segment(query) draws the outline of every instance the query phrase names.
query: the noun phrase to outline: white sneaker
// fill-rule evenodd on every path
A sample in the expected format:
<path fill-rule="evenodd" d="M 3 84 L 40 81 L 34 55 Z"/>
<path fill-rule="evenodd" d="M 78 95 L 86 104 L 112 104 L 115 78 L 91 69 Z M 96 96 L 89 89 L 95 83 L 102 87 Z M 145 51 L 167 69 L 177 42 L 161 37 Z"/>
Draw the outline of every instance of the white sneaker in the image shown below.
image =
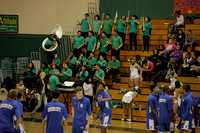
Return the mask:
<path fill-rule="evenodd" d="M 127 121 L 131 122 L 131 119 L 127 119 Z"/>
<path fill-rule="evenodd" d="M 124 121 L 124 119 L 121 119 L 121 121 Z"/>

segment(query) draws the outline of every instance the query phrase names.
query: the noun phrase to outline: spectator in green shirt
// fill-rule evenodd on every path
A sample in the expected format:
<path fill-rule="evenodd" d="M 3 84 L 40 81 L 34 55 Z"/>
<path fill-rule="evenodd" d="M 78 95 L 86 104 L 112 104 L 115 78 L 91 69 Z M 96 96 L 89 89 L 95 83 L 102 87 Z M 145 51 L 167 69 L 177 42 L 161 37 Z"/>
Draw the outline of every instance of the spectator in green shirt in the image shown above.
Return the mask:
<path fill-rule="evenodd" d="M 146 51 L 146 48 L 148 52 L 149 50 L 149 42 L 151 34 L 152 24 L 150 22 L 151 20 L 148 16 L 147 18 L 146 16 L 145 21 L 142 25 L 142 29 L 144 25 L 145 32 L 144 30 L 143 33 L 143 39 L 144 47 L 144 51 Z"/>
<path fill-rule="evenodd" d="M 62 80 L 63 82 L 66 81 L 72 81 L 72 71 L 69 67 L 67 63 L 64 63 L 63 65 L 62 74 L 61 72 L 62 76 Z"/>
<path fill-rule="evenodd" d="M 54 64 L 53 63 L 52 68 L 49 72 L 49 75 L 56 75 L 60 73 L 58 69 L 56 69 L 56 65 Z"/>
<path fill-rule="evenodd" d="M 90 55 L 90 53 L 95 52 L 96 45 L 97 41 L 96 37 L 94 37 L 94 32 L 93 31 L 89 31 L 88 33 L 89 37 L 85 38 L 87 39 L 86 43 L 87 42 L 86 46 L 87 44 L 87 52 L 86 57 L 88 58 Z"/>
<path fill-rule="evenodd" d="M 121 64 L 119 60 L 117 60 L 116 56 L 112 56 L 112 60 L 111 60 L 109 65 L 110 71 L 109 69 L 109 74 L 112 74 L 113 81 L 115 84 L 116 80 L 115 82 L 116 73 L 117 74 L 121 72 Z"/>
<path fill-rule="evenodd" d="M 85 80 L 89 75 L 88 71 L 87 70 L 86 71 L 87 67 L 88 66 L 84 65 L 80 68 L 82 69 L 79 69 L 79 73 L 76 75 L 76 81 L 73 86 L 75 88 L 78 86 L 83 86 L 83 84 Z M 78 82 L 77 80 L 78 78 L 79 80 Z"/>
<path fill-rule="evenodd" d="M 101 69 L 105 71 L 103 72 L 105 72 L 107 65 L 106 59 L 105 61 L 104 58 L 101 54 L 100 59 L 97 63 L 99 66 L 100 64 Z"/>
<path fill-rule="evenodd" d="M 108 38 L 110 38 L 112 33 L 113 33 L 114 29 L 114 25 L 112 20 L 110 18 L 110 14 L 106 14 L 106 18 L 103 22 L 103 31 L 106 32 Z"/>
<path fill-rule="evenodd" d="M 74 55 L 74 53 L 75 52 L 71 51 L 66 63 L 70 64 L 69 65 L 69 68 L 73 71 L 73 75 L 75 75 L 77 72 L 76 65 L 77 59 Z"/>
<path fill-rule="evenodd" d="M 33 63 L 31 61 L 28 67 L 24 72 L 25 78 L 24 83 L 25 81 L 25 85 L 28 89 L 32 89 L 33 87 L 33 83 L 36 83 L 36 70 Z"/>
<path fill-rule="evenodd" d="M 49 74 L 49 70 L 46 63 L 43 63 L 39 72 L 39 73 L 44 72 L 45 72 L 46 76 L 50 75 Z"/>
<path fill-rule="evenodd" d="M 118 31 L 114 31 L 114 35 L 111 40 L 112 48 L 111 56 L 112 55 L 113 56 L 117 56 L 115 57 L 119 60 L 120 53 L 120 49 L 123 45 L 122 39 L 119 35 L 118 37 Z"/>
<path fill-rule="evenodd" d="M 85 15 L 85 18 L 81 20 L 81 33 L 84 38 L 86 38 L 88 36 L 88 32 L 91 25 L 90 21 L 88 20 L 89 16 L 89 15 L 87 12 Z"/>
<path fill-rule="evenodd" d="M 58 53 L 55 53 L 54 56 L 54 60 L 53 58 L 52 64 L 55 64 L 57 69 L 60 71 L 61 71 L 60 64 L 60 60 L 58 56 Z"/>
<path fill-rule="evenodd" d="M 102 37 L 100 42 L 101 46 L 100 48 L 99 57 L 102 55 L 103 56 L 105 60 L 107 60 L 108 46 L 105 46 L 108 42 L 109 39 L 105 36 L 107 36 L 106 32 L 102 32 Z"/>
<path fill-rule="evenodd" d="M 86 53 L 82 52 L 79 57 L 79 58 L 77 62 L 79 62 L 78 68 L 80 69 L 83 65 L 84 64 L 86 63 L 87 57 L 86 59 L 85 54 Z"/>
<path fill-rule="evenodd" d="M 85 42 L 83 41 L 85 41 L 83 36 L 81 36 L 81 31 L 79 31 L 81 30 L 77 31 L 77 36 L 74 37 L 72 41 L 72 37 L 71 40 L 73 45 L 74 43 L 74 54 L 77 59 L 82 51 L 82 47 L 83 47 Z"/>
<path fill-rule="evenodd" d="M 45 47 L 47 49 L 49 49 L 53 44 L 56 39 L 54 38 L 54 34 L 50 34 L 47 41 L 46 40 Z M 51 64 L 54 57 L 55 51 L 50 51 L 52 52 L 46 52 L 47 60 L 48 60 L 48 64 Z"/>
<path fill-rule="evenodd" d="M 88 63 L 89 72 L 92 76 L 94 73 L 92 70 L 95 65 L 96 65 L 97 61 L 98 60 L 94 57 L 94 53 L 90 53 L 90 55 L 89 59 L 87 59 L 86 63 Z"/>
<path fill-rule="evenodd" d="M 50 88 L 51 91 L 57 89 L 58 88 L 60 84 L 59 79 L 56 75 L 52 75 L 49 79 L 49 81 L 50 85 L 51 83 Z"/>
<path fill-rule="evenodd" d="M 126 26 L 125 28 L 126 24 L 127 21 L 126 20 L 126 15 L 122 15 L 121 19 L 117 21 L 116 26 L 117 24 L 117 28 L 118 34 L 122 39 L 124 45 L 125 41 L 125 37 L 126 33 L 125 35 L 126 31 Z M 123 45 L 122 48 L 123 50 Z"/>
<path fill-rule="evenodd" d="M 132 50 L 132 41 L 134 41 L 135 49 L 136 51 L 137 49 L 137 39 L 136 41 L 137 35 L 137 28 L 139 24 L 140 24 L 137 16 L 136 15 L 132 15 L 132 18 L 129 23 L 130 25 L 129 35 L 130 39 L 130 50 Z"/>
<path fill-rule="evenodd" d="M 95 79 L 95 80 L 99 82 L 100 81 L 104 81 L 105 75 L 105 73 L 101 68 L 100 64 L 97 64 L 96 66 L 96 70 L 94 75 Z"/>

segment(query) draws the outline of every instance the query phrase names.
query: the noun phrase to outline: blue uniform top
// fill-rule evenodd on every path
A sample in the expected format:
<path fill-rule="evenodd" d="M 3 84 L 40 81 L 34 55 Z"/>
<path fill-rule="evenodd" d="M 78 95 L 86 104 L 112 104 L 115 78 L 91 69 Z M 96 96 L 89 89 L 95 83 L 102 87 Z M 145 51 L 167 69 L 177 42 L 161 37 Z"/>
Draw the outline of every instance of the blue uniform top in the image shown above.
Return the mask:
<path fill-rule="evenodd" d="M 19 110 L 20 116 L 23 116 L 23 105 L 20 100 L 19 101 L 18 99 L 14 101 L 16 105 L 17 105 Z M 17 131 L 19 133 L 23 133 L 24 131 L 24 130 L 21 123 L 20 123 L 18 128 Z M 16 126 L 16 116 L 14 119 L 14 123 Z"/>
<path fill-rule="evenodd" d="M 77 97 L 73 97 L 72 100 L 72 105 L 74 108 L 74 116 L 72 126 L 74 128 L 80 128 L 84 129 L 87 124 L 87 121 L 88 115 L 91 115 L 91 105 L 89 99 L 83 96 L 82 99 L 78 100 Z"/>
<path fill-rule="evenodd" d="M 168 94 L 164 93 L 164 94 L 160 96 L 159 101 L 159 123 L 171 123 L 172 121 L 172 120 L 171 116 L 169 112 L 171 109 L 173 113 L 173 105 L 172 96 L 171 98 Z"/>
<path fill-rule="evenodd" d="M 8 99 L 0 103 L 0 131 L 12 132 L 16 131 L 14 130 L 13 121 L 13 117 L 16 117 L 17 119 L 21 117 L 21 115 L 20 115 L 18 107 L 13 100 Z"/>
<path fill-rule="evenodd" d="M 192 99 L 193 103 L 193 104 L 191 105 L 196 106 L 195 97 L 193 93 L 191 92 L 193 91 L 189 91 L 188 93 Z"/>
<path fill-rule="evenodd" d="M 180 119 L 183 120 L 192 120 L 193 116 L 192 109 L 193 104 L 193 100 L 192 100 L 190 95 L 188 93 L 186 94 L 182 97 L 181 102 L 180 108 L 178 113 L 178 117 L 182 118 Z"/>
<path fill-rule="evenodd" d="M 199 95 L 195 104 L 197 107 L 200 107 L 200 95 Z"/>
<path fill-rule="evenodd" d="M 151 110 L 154 109 L 157 111 L 157 102 L 156 95 L 155 95 L 152 93 L 151 93 L 148 98 L 147 104 L 146 117 L 150 119 L 156 119 L 156 117 Z"/>
<path fill-rule="evenodd" d="M 158 111 L 159 101 L 160 96 L 162 95 L 162 91 L 158 88 L 158 93 L 154 96 L 156 96 L 156 104 L 157 102 L 156 106 L 156 110 Z M 157 113 L 158 113 L 159 112 L 157 112 Z"/>
<path fill-rule="evenodd" d="M 61 103 L 56 100 L 52 100 L 50 103 L 46 104 L 46 105 L 43 111 L 42 115 L 42 119 L 43 119 L 47 120 L 46 131 L 48 133 L 62 133 L 63 131 L 62 120 L 65 120 L 69 118 L 67 110 L 64 104 Z"/>
<path fill-rule="evenodd" d="M 99 101 L 98 99 L 98 106 L 100 107 L 101 111 L 101 115 L 111 116 L 112 114 L 111 107 L 110 106 L 110 102 L 108 101 Z M 99 95 L 98 93 L 98 98 L 106 99 L 107 98 L 111 98 L 107 91 L 105 91 L 103 90 Z"/>

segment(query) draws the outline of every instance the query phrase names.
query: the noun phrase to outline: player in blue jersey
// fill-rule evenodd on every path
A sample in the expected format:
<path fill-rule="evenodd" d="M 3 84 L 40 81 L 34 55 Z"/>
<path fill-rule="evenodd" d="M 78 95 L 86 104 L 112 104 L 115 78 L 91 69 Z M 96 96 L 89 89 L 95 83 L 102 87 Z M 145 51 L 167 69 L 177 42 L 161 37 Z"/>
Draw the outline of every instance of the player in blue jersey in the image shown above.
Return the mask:
<path fill-rule="evenodd" d="M 8 97 L 8 99 L 0 103 L 0 133 L 15 133 L 15 132 L 18 128 L 20 122 L 21 124 L 22 120 L 18 107 L 14 101 L 15 97 L 16 99 L 17 93 L 15 89 L 11 89 L 9 92 Z M 13 117 L 16 117 L 17 120 L 15 128 L 13 125 Z"/>
<path fill-rule="evenodd" d="M 72 115 L 73 119 L 72 128 L 72 133 L 83 133 L 84 131 L 88 131 L 89 129 L 90 120 L 91 114 L 91 107 L 90 100 L 87 98 L 83 96 L 83 88 L 81 86 L 77 86 L 79 87 L 76 87 L 76 96 L 72 98 Z"/>
<path fill-rule="evenodd" d="M 169 87 L 167 86 L 163 86 L 162 94 L 159 99 L 159 109 L 158 107 L 159 111 L 158 110 L 159 114 L 159 132 L 163 133 L 167 132 L 169 133 L 174 132 L 175 128 L 174 126 L 175 120 L 173 112 L 173 102 L 172 97 L 171 97 L 168 95 L 169 91 Z"/>
<path fill-rule="evenodd" d="M 197 109 L 196 109 L 198 113 L 197 114 L 197 118 L 199 121 L 198 126 L 200 129 L 200 117 L 199 113 L 200 105 L 200 96 L 199 94 L 196 102 L 196 105 Z"/>
<path fill-rule="evenodd" d="M 67 110 L 64 104 L 60 103 L 58 100 L 58 99 L 60 95 L 60 91 L 58 89 L 54 89 L 56 90 L 51 91 L 52 95 L 52 99 L 53 99 L 50 103 L 46 104 L 46 105 L 43 111 L 42 116 L 43 121 L 42 122 L 42 128 L 41 132 L 44 133 L 44 128 L 46 123 L 47 123 L 46 128 L 46 133 L 63 133 L 63 128 L 62 121 L 64 121 L 64 133 L 67 133 L 67 119 L 69 118 Z"/>
<path fill-rule="evenodd" d="M 111 126 L 111 117 L 112 113 L 110 103 L 111 102 L 108 102 L 112 100 L 110 96 L 107 91 L 103 90 L 105 89 L 105 84 L 104 84 L 100 82 L 98 85 L 98 92 L 99 90 L 98 99 L 98 108 L 94 117 L 95 121 L 97 118 L 97 116 L 101 110 L 101 121 L 100 125 L 101 133 L 105 133 L 107 132 L 106 129 L 107 126 Z"/>
<path fill-rule="evenodd" d="M 23 98 L 23 96 L 21 92 L 18 92 L 17 95 L 17 99 L 14 101 L 17 106 L 18 106 L 19 112 L 21 117 L 23 118 L 23 104 L 21 102 Z M 23 127 L 24 127 L 23 123 L 19 123 L 19 126 L 16 132 L 19 133 L 25 133 L 25 131 Z M 16 126 L 16 116 L 14 119 L 14 123 Z"/>
<path fill-rule="evenodd" d="M 193 103 L 193 101 L 191 97 L 188 92 L 189 92 L 189 88 L 188 85 L 184 85 L 181 89 L 181 93 L 183 94 L 181 101 L 180 110 L 179 108 L 178 116 L 180 120 L 177 126 L 177 128 L 183 132 L 190 132 L 192 129 L 192 125 L 193 113 L 192 109 Z"/>
<path fill-rule="evenodd" d="M 146 129 L 151 133 L 155 133 L 156 132 L 156 128 L 158 125 L 158 120 L 159 118 L 157 112 L 157 99 L 156 94 L 158 93 L 158 89 L 156 85 L 150 85 L 151 94 L 149 95 L 147 103 L 146 117 L 147 117 L 146 125 Z"/>

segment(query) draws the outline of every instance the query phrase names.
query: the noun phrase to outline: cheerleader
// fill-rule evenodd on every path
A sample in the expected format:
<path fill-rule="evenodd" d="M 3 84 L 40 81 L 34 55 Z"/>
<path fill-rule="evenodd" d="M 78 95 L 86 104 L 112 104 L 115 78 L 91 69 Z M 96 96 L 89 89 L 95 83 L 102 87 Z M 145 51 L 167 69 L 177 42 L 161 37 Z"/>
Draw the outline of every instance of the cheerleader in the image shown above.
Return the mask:
<path fill-rule="evenodd" d="M 174 103 L 173 107 L 175 115 L 176 113 L 177 115 L 180 107 L 181 101 L 181 96 L 180 98 L 181 94 L 181 91 L 182 83 L 181 83 L 178 81 L 176 81 L 175 84 L 175 89 L 173 99 L 174 99 Z"/>
<path fill-rule="evenodd" d="M 175 70 L 172 71 L 169 69 L 165 78 L 166 79 L 168 80 L 169 78 L 171 82 L 171 85 L 168 87 L 171 89 L 175 89 L 175 83 L 177 80 L 178 75 L 175 73 Z"/>
<path fill-rule="evenodd" d="M 134 59 L 130 59 L 131 64 L 130 69 L 130 73 L 131 71 L 130 76 L 131 87 L 133 90 L 134 86 L 139 86 L 141 81 L 142 81 L 142 69 L 137 63 L 136 64 Z M 137 72 L 140 71 L 140 74 Z"/>
<path fill-rule="evenodd" d="M 125 113 L 126 105 L 128 105 L 129 116 L 129 120 L 128 118 L 127 121 L 131 121 L 131 112 L 132 114 L 131 109 L 131 103 L 134 102 L 135 103 L 134 99 L 139 93 L 140 95 L 140 90 L 138 86 L 135 86 L 135 90 L 134 88 L 133 90 L 128 92 L 124 95 L 122 99 L 123 105 L 123 110 L 122 121 L 124 121 Z"/>

